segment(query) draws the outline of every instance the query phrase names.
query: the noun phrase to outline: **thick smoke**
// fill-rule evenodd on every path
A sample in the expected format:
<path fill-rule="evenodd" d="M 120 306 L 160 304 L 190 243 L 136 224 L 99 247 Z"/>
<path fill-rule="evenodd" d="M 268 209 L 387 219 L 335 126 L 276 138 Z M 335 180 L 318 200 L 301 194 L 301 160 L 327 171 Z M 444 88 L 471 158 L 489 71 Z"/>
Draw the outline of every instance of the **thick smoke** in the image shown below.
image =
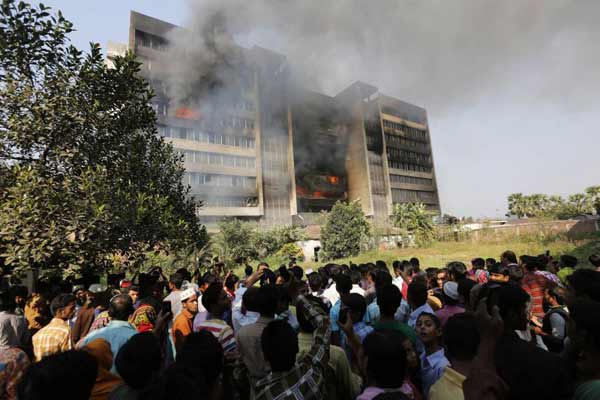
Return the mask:
<path fill-rule="evenodd" d="M 359 0 L 328 1 L 279 0 L 189 0 L 189 19 L 184 23 L 189 32 L 172 38 L 176 50 L 194 58 L 192 64 L 173 63 L 174 75 L 181 84 L 172 83 L 172 97 L 184 98 L 194 78 L 212 75 L 227 77 L 228 69 L 214 66 L 223 65 L 222 60 L 236 60 L 234 42 L 250 47 L 255 44 L 287 55 L 293 77 L 304 87 L 334 96 L 357 79 L 378 86 L 382 92 L 427 108 L 433 129 L 434 148 L 446 147 L 446 152 L 467 152 L 468 157 L 476 158 L 481 148 L 469 143 L 469 136 L 461 139 L 468 149 L 456 146 L 454 137 L 435 139 L 452 131 L 467 108 L 489 103 L 487 108 L 504 107 L 514 99 L 523 99 L 517 107 L 527 108 L 519 114 L 528 118 L 528 113 L 558 109 L 567 114 L 583 113 L 598 107 L 600 79 L 600 24 L 596 23 L 600 12 L 600 2 L 563 0 L 506 2 L 494 0 L 454 0 L 380 0 L 372 3 Z M 494 202 L 494 208 L 503 208 L 507 192 L 481 186 L 490 195 L 483 202 Z M 463 212 L 482 215 L 484 208 L 474 203 L 466 206 L 463 201 Z M 474 175 L 463 182 L 453 178 L 453 185 L 469 187 L 465 182 L 483 179 Z M 466 163 L 453 172 L 473 174 L 470 163 Z M 484 124 L 480 128 L 497 135 L 500 130 Z M 503 134 L 521 121 L 513 121 L 504 126 Z M 538 177 L 532 168 L 531 183 Z M 539 134 L 546 141 L 558 140 Z M 508 108 L 497 112 L 516 113 Z M 515 135 L 507 141 L 522 140 Z M 206 32 L 214 33 L 207 42 Z M 445 162 L 456 164 L 456 158 Z M 514 151 L 506 146 L 502 151 Z"/>

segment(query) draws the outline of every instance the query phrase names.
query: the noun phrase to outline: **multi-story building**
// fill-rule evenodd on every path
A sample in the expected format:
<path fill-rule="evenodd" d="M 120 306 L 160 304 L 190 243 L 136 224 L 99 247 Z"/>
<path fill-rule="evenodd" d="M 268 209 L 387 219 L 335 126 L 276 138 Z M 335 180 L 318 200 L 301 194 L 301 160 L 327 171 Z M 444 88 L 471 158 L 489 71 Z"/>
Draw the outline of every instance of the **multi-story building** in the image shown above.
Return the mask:
<path fill-rule="evenodd" d="M 227 96 L 212 97 L 201 94 L 189 104 L 172 101 L 164 87 L 169 62 L 179 62 L 169 58 L 169 32 L 183 28 L 131 11 L 128 46 L 109 43 L 108 59 L 129 49 L 134 52 L 142 63 L 142 73 L 155 89 L 156 95 L 153 105 L 157 113 L 159 134 L 184 156 L 185 182 L 191 186 L 191 195 L 203 202 L 198 214 L 202 222 L 210 226 L 222 218 L 235 217 L 267 224 L 313 224 L 317 212 L 330 209 L 336 201 L 359 199 L 366 215 L 384 221 L 391 214 L 394 203 L 419 201 L 440 212 L 426 110 L 379 93 L 376 87 L 358 82 L 333 97 L 292 87 L 286 57 L 259 47 L 238 50 L 244 56 L 227 84 Z"/>

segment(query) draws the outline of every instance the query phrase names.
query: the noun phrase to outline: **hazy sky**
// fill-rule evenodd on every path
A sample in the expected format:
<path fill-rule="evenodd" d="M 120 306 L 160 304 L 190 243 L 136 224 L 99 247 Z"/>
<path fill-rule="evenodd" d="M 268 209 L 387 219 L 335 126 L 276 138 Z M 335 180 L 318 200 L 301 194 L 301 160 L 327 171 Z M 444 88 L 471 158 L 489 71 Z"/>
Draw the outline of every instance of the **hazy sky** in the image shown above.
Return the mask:
<path fill-rule="evenodd" d="M 127 43 L 130 9 L 180 25 L 200 22 L 207 9 L 222 7 L 232 20 L 231 25 L 244 45 L 256 44 L 275 49 L 289 56 L 320 89 L 332 95 L 357 79 L 377 85 L 382 92 L 424 107 L 428 110 L 439 187 L 443 212 L 461 216 L 500 216 L 505 213 L 507 195 L 514 192 L 569 195 L 592 185 L 600 185 L 600 35 L 600 1 L 530 0 L 499 2 L 495 0 L 440 0 L 418 1 L 379 0 L 371 2 L 357 0 L 323 1 L 226 0 L 112 1 L 51 0 L 43 3 L 62 10 L 78 31 L 71 36 L 76 47 L 86 48 L 89 41 L 99 42 L 104 48 L 108 40 Z"/>

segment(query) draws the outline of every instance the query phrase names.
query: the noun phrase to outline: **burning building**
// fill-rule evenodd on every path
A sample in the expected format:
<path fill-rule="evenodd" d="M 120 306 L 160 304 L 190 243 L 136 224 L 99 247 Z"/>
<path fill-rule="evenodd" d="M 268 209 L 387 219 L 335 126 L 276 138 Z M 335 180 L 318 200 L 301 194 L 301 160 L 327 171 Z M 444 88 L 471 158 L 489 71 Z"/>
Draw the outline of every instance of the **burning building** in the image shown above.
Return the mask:
<path fill-rule="evenodd" d="M 366 214 L 374 219 L 387 220 L 394 203 L 421 201 L 436 212 L 440 210 L 426 110 L 382 94 L 376 87 L 358 82 L 333 97 L 299 88 L 291 83 L 288 62 L 283 55 L 258 47 L 247 49 L 228 43 L 227 53 L 213 52 L 209 65 L 189 81 L 173 81 L 173 63 L 193 63 L 195 60 L 175 59 L 169 51 L 171 34 L 183 29 L 166 22 L 131 11 L 128 47 L 109 43 L 108 59 L 128 48 L 134 52 L 142 63 L 142 73 L 155 89 L 156 95 L 153 105 L 157 113 L 158 131 L 184 157 L 185 183 L 191 186 L 191 195 L 204 202 L 197 215 L 209 227 L 221 218 L 231 217 L 252 220 L 268 225 L 285 224 L 310 224 L 318 212 L 330 209 L 337 200 L 360 200 Z M 211 51 L 213 43 L 208 39 L 204 45 Z M 181 87 L 174 96 L 173 86 Z"/>

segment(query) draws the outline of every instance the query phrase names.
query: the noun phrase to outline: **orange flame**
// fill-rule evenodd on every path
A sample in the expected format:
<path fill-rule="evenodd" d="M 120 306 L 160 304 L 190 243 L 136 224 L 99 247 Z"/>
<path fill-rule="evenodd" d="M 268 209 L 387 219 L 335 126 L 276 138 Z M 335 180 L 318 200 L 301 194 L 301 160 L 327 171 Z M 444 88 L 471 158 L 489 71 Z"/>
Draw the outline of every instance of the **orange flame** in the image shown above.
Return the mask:
<path fill-rule="evenodd" d="M 195 120 L 199 120 L 201 117 L 200 113 L 190 108 L 186 107 L 178 107 L 175 112 L 175 116 L 178 118 Z"/>
<path fill-rule="evenodd" d="M 327 179 L 329 183 L 335 185 L 339 184 L 339 177 L 337 176 L 327 176 Z"/>

